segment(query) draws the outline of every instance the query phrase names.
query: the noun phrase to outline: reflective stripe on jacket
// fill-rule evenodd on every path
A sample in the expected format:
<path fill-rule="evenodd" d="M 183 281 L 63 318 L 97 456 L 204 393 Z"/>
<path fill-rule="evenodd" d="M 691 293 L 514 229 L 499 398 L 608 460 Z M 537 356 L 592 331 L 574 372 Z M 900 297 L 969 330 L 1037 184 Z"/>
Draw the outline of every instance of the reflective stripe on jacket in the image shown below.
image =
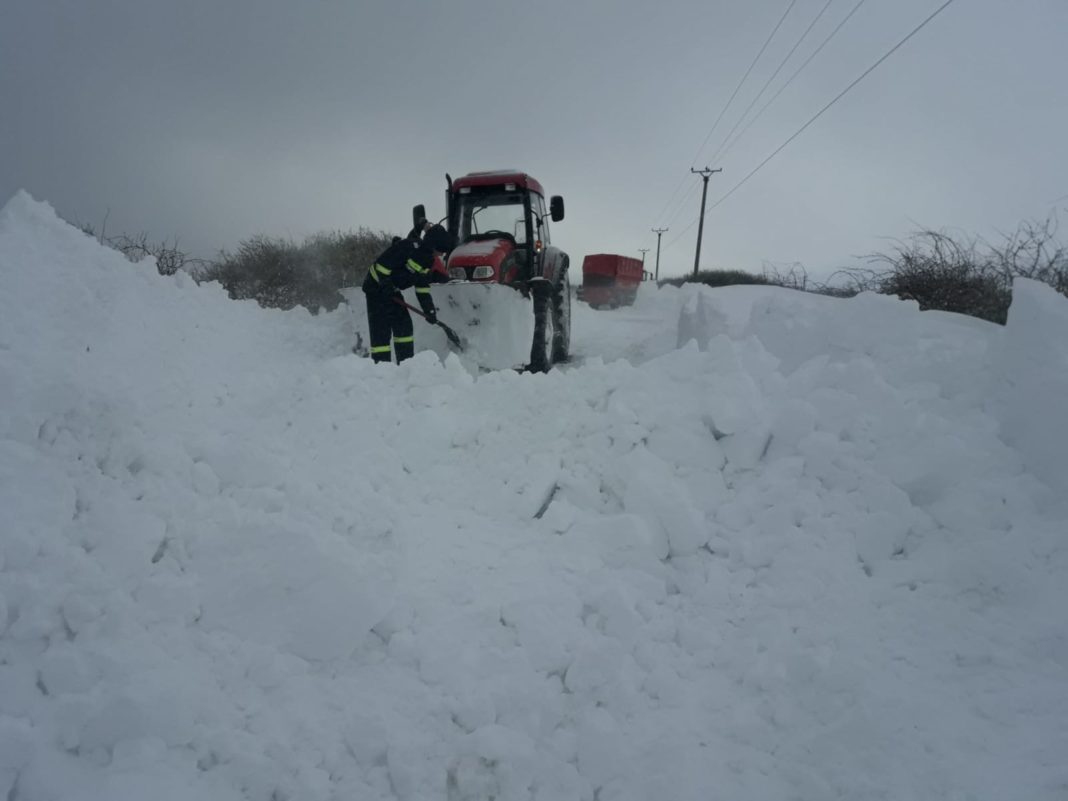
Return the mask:
<path fill-rule="evenodd" d="M 397 241 L 379 255 L 369 270 L 370 277 L 387 291 L 402 290 L 415 287 L 417 299 L 425 314 L 436 310 L 430 293 L 431 271 L 434 261 L 434 253 L 430 246 L 411 234 L 408 238 Z"/>

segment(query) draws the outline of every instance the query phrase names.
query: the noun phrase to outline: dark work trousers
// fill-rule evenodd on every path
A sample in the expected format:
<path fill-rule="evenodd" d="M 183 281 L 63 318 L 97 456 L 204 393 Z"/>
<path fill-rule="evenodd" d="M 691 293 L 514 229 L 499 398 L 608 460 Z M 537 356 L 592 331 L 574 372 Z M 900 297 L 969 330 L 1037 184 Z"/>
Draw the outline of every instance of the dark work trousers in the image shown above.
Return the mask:
<path fill-rule="evenodd" d="M 393 348 L 398 364 L 414 355 L 414 345 L 413 324 L 411 316 L 405 307 L 393 299 L 402 297 L 399 293 L 382 291 L 377 285 L 365 283 L 363 288 L 366 296 L 371 355 L 374 362 L 387 362 L 391 360 L 390 341 L 392 336 Z"/>

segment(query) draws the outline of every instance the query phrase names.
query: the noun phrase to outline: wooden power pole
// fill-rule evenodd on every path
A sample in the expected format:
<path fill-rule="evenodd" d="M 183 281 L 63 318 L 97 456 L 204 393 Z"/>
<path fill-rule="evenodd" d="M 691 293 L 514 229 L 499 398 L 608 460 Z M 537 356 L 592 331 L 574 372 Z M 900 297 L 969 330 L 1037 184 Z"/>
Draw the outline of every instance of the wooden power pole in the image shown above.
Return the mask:
<path fill-rule="evenodd" d="M 695 279 L 699 271 L 700 255 L 702 242 L 708 181 L 710 176 L 715 173 L 722 172 L 722 168 L 713 170 L 706 166 L 703 170 L 697 170 L 691 167 L 691 172 L 702 176 L 703 180 L 703 185 L 699 226 L 696 248 L 694 270 Z"/>
<path fill-rule="evenodd" d="M 659 268 L 661 238 L 663 233 L 670 229 L 666 228 L 655 228 L 650 230 L 658 235 L 657 246 L 656 263 L 654 280 L 658 282 Z"/>

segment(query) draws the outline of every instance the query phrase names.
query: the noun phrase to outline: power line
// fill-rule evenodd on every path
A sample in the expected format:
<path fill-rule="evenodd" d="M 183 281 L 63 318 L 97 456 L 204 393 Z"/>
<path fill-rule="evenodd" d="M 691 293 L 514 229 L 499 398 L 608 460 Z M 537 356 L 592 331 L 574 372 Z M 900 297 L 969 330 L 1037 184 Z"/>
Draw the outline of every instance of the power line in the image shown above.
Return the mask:
<path fill-rule="evenodd" d="M 764 112 L 798 76 L 808 65 L 824 48 L 867 0 L 859 0 L 850 11 L 790 77 L 758 111 L 756 115 L 752 118 L 738 134 L 719 154 L 721 158 L 739 141 L 758 119 L 762 116 Z"/>
<path fill-rule="evenodd" d="M 716 128 L 750 74 L 797 1 L 791 1 L 744 74 L 711 128 L 708 134 L 695 155 L 693 163 L 697 162 L 703 149 L 711 137 Z"/>
<path fill-rule="evenodd" d="M 667 243 L 666 248 L 670 248 L 674 244 L 687 232 L 702 218 L 700 216 L 692 221 Z"/>
<path fill-rule="evenodd" d="M 702 151 L 724 115 L 728 109 L 744 83 L 776 33 L 795 4 L 797 0 L 791 0 L 782 16 L 769 35 L 735 88 L 733 92 L 716 119 L 712 127 L 696 153 L 692 163 L 696 163 Z M 684 174 L 664 207 L 654 220 L 660 220 L 671 205 L 679 191 L 685 184 L 687 180 Z"/>
<path fill-rule="evenodd" d="M 718 206 L 754 175 L 758 171 L 802 133 L 840 99 L 930 22 L 955 0 L 945 0 L 945 2 L 907 35 L 852 82 L 793 134 L 729 191 L 711 206 L 710 211 Z"/>
<path fill-rule="evenodd" d="M 838 33 L 855 13 L 862 7 L 867 0 L 859 0 L 849 12 L 820 44 L 765 104 L 760 109 L 757 113 L 719 155 L 722 158 L 763 114 L 767 109 L 800 74 Z M 674 222 L 680 212 L 686 207 L 685 202 L 693 192 L 695 185 L 691 185 L 675 212 L 668 221 L 669 225 Z M 669 246 L 679 239 L 696 221 L 681 231 L 677 237 L 670 242 Z"/>
<path fill-rule="evenodd" d="M 653 220 L 660 220 L 671 205 L 679 191 L 687 180 L 684 174 L 679 183 L 671 194 L 667 202 L 661 212 Z"/>
<path fill-rule="evenodd" d="M 674 223 L 675 219 L 679 216 L 683 209 L 687 207 L 687 202 L 693 194 L 696 188 L 697 184 L 691 184 L 685 193 L 681 197 L 674 211 L 669 218 L 664 222 L 668 226 Z"/>
<path fill-rule="evenodd" d="M 718 159 L 729 141 L 755 104 L 757 103 L 774 80 L 830 6 L 835 0 L 825 0 L 827 1 L 776 68 L 757 94 L 751 101 L 743 113 L 738 119 L 710 159 L 713 163 Z"/>
<path fill-rule="evenodd" d="M 721 204 L 751 178 L 813 123 L 873 71 L 899 49 L 943 11 L 956 0 L 945 0 L 945 2 L 940 6 L 874 63 L 856 78 L 785 141 L 727 192 L 708 208 L 708 212 Z M 695 220 L 674 239 L 669 245 L 674 243 L 680 236 L 699 221 Z"/>

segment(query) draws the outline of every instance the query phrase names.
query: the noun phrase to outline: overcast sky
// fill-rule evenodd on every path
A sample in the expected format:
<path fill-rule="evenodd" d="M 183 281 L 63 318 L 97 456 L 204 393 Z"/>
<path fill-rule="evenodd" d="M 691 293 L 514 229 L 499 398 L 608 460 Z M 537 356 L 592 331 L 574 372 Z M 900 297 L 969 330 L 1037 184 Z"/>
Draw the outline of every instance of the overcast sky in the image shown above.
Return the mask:
<path fill-rule="evenodd" d="M 258 233 L 297 238 L 319 231 L 359 227 L 405 231 L 415 202 L 442 216 L 444 175 L 512 166 L 530 172 L 567 203 L 567 219 L 553 228 L 554 241 L 577 262 L 589 252 L 655 255 L 655 226 L 670 228 L 663 238 L 661 277 L 692 270 L 701 192 L 691 166 L 722 168 L 709 182 L 710 206 L 935 9 L 943 0 L 867 0 L 749 129 L 746 124 L 858 3 L 853 0 L 768 0 L 559 0 L 474 2 L 231 0 L 1 0 L 0 5 L 0 204 L 22 187 L 70 220 L 125 233 L 178 240 L 185 250 L 205 257 Z M 1058 208 L 1068 221 L 1068 0 L 956 0 L 707 216 L 701 267 L 760 270 L 764 263 L 804 265 L 813 275 L 826 274 L 924 225 L 991 235 Z M 790 11 L 731 103 L 727 102 L 787 7 Z M 820 11 L 822 15 L 757 102 L 753 100 Z M 742 136 L 717 156 L 732 128 Z"/>

